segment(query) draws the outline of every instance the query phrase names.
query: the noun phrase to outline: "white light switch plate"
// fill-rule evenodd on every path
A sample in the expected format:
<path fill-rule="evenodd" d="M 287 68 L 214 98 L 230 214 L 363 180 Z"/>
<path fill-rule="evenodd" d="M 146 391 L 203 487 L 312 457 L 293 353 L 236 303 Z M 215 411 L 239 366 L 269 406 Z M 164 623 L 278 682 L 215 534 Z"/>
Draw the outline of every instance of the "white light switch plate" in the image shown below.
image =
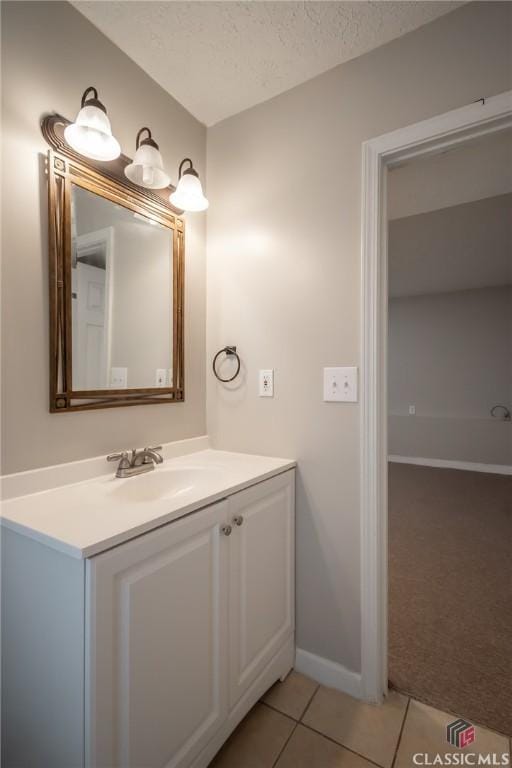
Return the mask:
<path fill-rule="evenodd" d="M 168 373 L 168 369 L 156 369 L 155 376 L 155 387 L 164 387 L 168 386 L 168 378 L 167 380 Z"/>
<path fill-rule="evenodd" d="M 110 375 L 110 386 L 117 389 L 126 388 L 127 386 L 127 367 L 112 367 Z"/>
<path fill-rule="evenodd" d="M 358 398 L 358 371 L 357 367 L 328 367 L 324 369 L 324 386 L 323 399 L 327 402 L 357 402 Z"/>
<path fill-rule="evenodd" d="M 273 397 L 274 391 L 274 369 L 263 369 L 259 371 L 259 397 Z"/>

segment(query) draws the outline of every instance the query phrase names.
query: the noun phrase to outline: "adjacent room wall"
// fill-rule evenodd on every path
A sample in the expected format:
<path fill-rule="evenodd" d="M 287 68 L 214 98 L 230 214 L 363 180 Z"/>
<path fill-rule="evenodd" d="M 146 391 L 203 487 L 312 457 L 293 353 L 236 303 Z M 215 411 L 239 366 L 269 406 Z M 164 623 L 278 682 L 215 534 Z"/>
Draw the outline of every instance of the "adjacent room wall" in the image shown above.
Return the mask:
<path fill-rule="evenodd" d="M 512 194 L 502 194 L 389 221 L 388 239 L 389 275 L 389 421 L 388 450 L 390 455 L 503 465 L 512 464 L 512 423 L 490 417 L 490 409 L 498 403 L 512 409 Z M 408 201 L 424 197 L 423 178 L 436 190 L 451 186 L 454 193 L 452 200 L 463 199 L 482 177 L 483 159 L 487 154 L 491 165 L 499 147 L 505 167 L 504 172 L 495 176 L 495 188 L 504 190 L 512 185 L 512 136 L 506 131 L 470 149 L 445 155 L 446 165 L 439 164 L 439 158 L 413 163 L 388 177 L 389 197 L 402 203 L 396 210 L 410 210 Z M 452 161 L 465 157 L 464 169 Z M 416 406 L 416 415 L 409 415 L 409 406 Z M 487 190 L 491 191 L 490 180 L 484 180 Z M 452 171 L 461 174 L 453 180 Z M 439 200 L 447 201 L 441 192 Z"/>
<path fill-rule="evenodd" d="M 217 447 L 297 458 L 299 464 L 297 497 L 297 646 L 330 660 L 356 672 L 360 670 L 360 600 L 359 405 L 322 403 L 322 366 L 360 365 L 361 175 L 361 143 L 366 139 L 512 88 L 511 45 L 512 3 L 488 2 L 467 4 L 437 21 L 220 124 L 208 130 L 208 175 L 210 206 L 208 221 L 208 358 L 226 344 L 236 344 L 244 362 L 242 381 L 228 387 L 211 380 L 208 389 L 208 427 Z M 257 370 L 275 367 L 275 398 L 257 398 Z"/>
<path fill-rule="evenodd" d="M 48 271 L 46 185 L 43 162 L 47 147 L 38 128 L 42 115 L 55 111 L 70 118 L 76 116 L 84 88 L 95 84 L 108 110 L 114 132 L 126 154 L 133 156 L 136 133 L 141 126 L 150 125 L 172 177 L 176 178 L 178 164 L 183 157 L 192 156 L 200 174 L 205 174 L 206 129 L 67 2 L 2 2 L 2 97 L 3 101 L 2 246 L 2 398 L 2 472 L 7 473 L 103 454 L 134 445 L 155 444 L 205 433 L 205 215 L 187 216 L 186 230 L 185 351 L 186 402 L 182 404 L 132 407 L 77 413 L 49 414 L 48 407 Z"/>
<path fill-rule="evenodd" d="M 512 286 L 503 286 L 455 292 L 390 299 L 389 306 L 389 337 L 388 360 L 389 382 L 389 454 L 407 457 L 420 457 L 503 465 L 512 464 L 512 423 L 490 418 L 490 409 L 497 403 L 506 404 L 512 411 Z M 416 415 L 408 415 L 409 404 L 416 407 Z"/>
<path fill-rule="evenodd" d="M 433 155 L 415 158 L 392 168 L 388 174 L 387 201 L 388 219 L 395 219 L 506 194 L 512 192 L 512 130 L 508 129 L 466 142 Z"/>
<path fill-rule="evenodd" d="M 427 294 L 512 284 L 512 194 L 504 194 L 390 221 L 388 226 L 389 296 L 394 297 Z"/>

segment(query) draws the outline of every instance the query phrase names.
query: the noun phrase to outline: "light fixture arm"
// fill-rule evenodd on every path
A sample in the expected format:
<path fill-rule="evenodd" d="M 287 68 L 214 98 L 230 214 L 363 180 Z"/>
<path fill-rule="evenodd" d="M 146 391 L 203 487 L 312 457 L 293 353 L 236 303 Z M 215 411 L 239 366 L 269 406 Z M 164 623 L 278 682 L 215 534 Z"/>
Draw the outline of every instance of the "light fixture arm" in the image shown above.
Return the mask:
<path fill-rule="evenodd" d="M 86 89 L 83 94 L 81 102 L 81 108 L 84 108 L 86 106 L 93 106 L 98 108 L 106 114 L 106 109 L 104 105 L 99 101 L 98 97 L 98 93 L 96 88 L 91 86 Z M 93 93 L 93 97 L 88 97 L 88 94 L 92 92 Z"/>
<path fill-rule="evenodd" d="M 203 193 L 199 175 L 193 166 L 192 160 L 187 157 L 182 160 L 179 166 L 178 175 L 178 181 L 176 189 L 170 196 L 170 201 L 175 207 L 184 211 L 199 211 L 206 210 L 209 204 Z"/>
<path fill-rule="evenodd" d="M 159 148 L 158 144 L 153 140 L 151 130 L 147 127 L 142 127 L 138 132 L 136 138 L 136 149 L 138 150 L 140 145 L 149 145 L 153 147 L 158 150 Z M 147 132 L 147 137 L 141 140 L 140 137 L 143 132 Z"/>
<path fill-rule="evenodd" d="M 198 174 L 193 167 L 193 161 L 189 158 L 184 158 L 181 162 L 179 166 L 179 170 L 178 179 L 182 179 L 181 178 L 183 174 L 191 174 L 198 177 Z M 189 167 L 183 172 L 183 167 L 185 163 L 189 163 Z"/>
<path fill-rule="evenodd" d="M 88 100 L 87 98 L 88 94 L 92 91 L 94 95 L 93 98 L 98 101 L 98 93 L 96 88 L 91 86 L 86 89 L 83 94 L 81 101 L 81 107 L 83 108 Z"/>

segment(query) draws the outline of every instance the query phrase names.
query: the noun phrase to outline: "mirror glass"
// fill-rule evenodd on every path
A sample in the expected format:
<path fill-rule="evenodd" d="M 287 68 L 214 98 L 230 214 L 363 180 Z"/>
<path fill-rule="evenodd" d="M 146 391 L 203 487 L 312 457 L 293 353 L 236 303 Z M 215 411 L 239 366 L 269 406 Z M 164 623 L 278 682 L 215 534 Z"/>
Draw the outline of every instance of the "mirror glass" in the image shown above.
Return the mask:
<path fill-rule="evenodd" d="M 73 184 L 71 200 L 71 251 L 72 361 L 72 387 L 75 392 L 108 389 L 172 387 L 173 293 L 173 230 L 141 214 Z"/>

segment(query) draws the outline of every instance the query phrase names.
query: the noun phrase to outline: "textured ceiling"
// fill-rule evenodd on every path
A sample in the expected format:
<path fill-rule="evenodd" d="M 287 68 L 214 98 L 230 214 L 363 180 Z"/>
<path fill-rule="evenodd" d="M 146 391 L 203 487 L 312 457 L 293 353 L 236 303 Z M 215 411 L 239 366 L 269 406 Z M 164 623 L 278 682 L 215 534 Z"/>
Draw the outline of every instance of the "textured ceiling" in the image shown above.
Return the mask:
<path fill-rule="evenodd" d="M 456 8 L 461 2 L 439 2 L 416 0 L 405 2 L 356 2 L 280 1 L 251 0 L 244 2 L 118 1 L 74 0 L 73 5 L 201 122 L 210 125 L 285 91 L 339 64 L 386 43 Z"/>

